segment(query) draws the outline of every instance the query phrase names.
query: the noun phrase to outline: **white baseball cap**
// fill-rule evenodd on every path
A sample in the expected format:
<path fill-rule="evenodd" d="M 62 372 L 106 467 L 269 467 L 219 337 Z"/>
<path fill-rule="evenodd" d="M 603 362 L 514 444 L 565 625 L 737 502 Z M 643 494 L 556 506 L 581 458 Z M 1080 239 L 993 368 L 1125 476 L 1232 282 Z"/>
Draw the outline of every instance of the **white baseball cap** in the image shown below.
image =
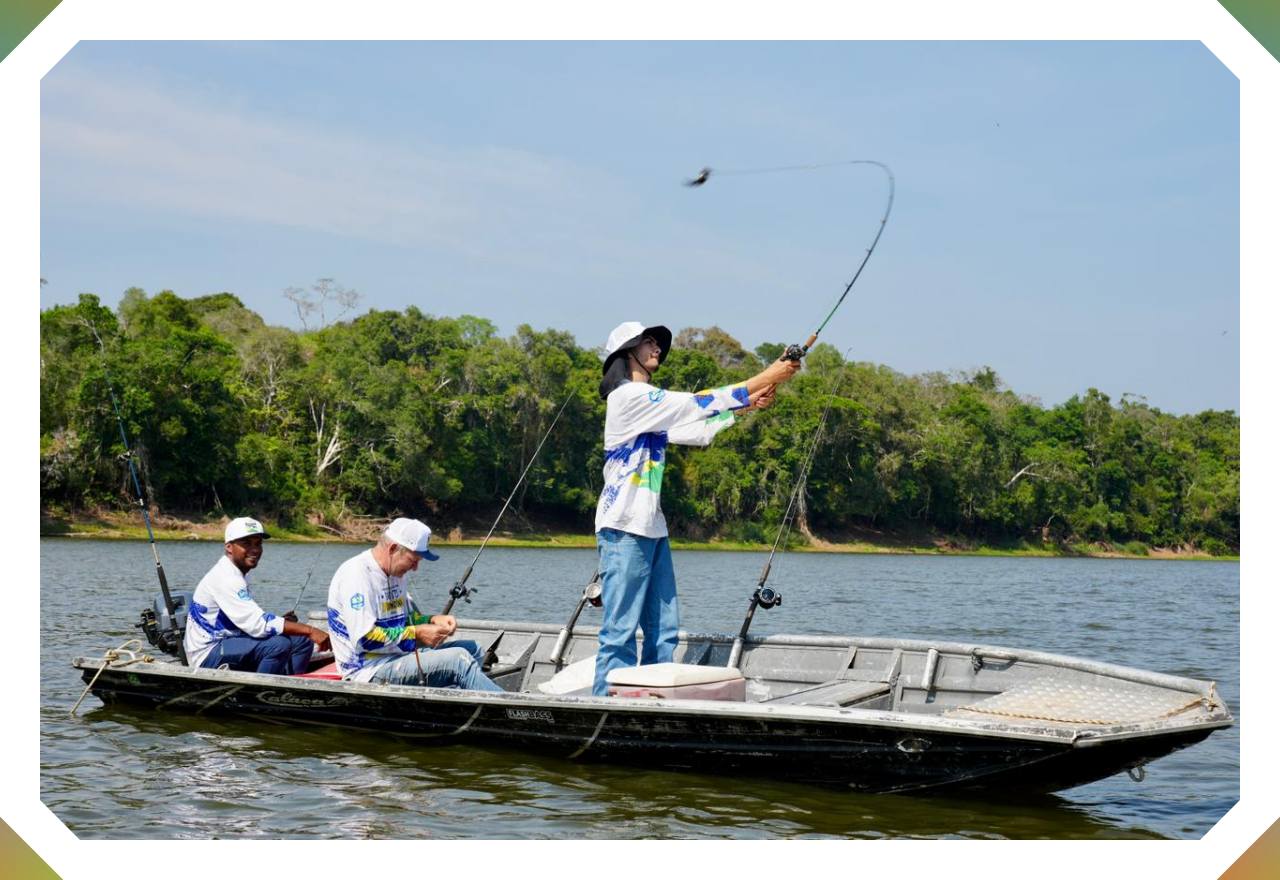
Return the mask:
<path fill-rule="evenodd" d="M 250 517 L 240 517 L 230 521 L 225 529 L 224 538 L 224 543 L 234 541 L 249 536 L 258 535 L 265 539 L 270 537 L 259 521 Z"/>
<path fill-rule="evenodd" d="M 425 524 L 418 520 L 406 518 L 396 518 L 387 528 L 384 533 L 387 539 L 401 546 L 411 549 L 424 559 L 430 561 L 437 561 L 440 557 L 429 550 L 429 542 L 432 530 Z"/>

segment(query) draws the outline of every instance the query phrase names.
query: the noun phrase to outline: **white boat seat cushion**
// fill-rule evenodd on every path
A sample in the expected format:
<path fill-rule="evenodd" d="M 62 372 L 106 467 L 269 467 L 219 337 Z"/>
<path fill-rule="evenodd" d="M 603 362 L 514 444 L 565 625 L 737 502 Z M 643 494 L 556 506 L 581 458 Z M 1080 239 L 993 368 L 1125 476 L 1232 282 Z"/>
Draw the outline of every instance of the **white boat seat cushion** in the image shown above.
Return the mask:
<path fill-rule="evenodd" d="M 593 682 L 595 666 L 595 655 L 593 654 L 566 666 L 550 679 L 536 686 L 541 693 L 563 695 L 581 691 L 590 692 Z"/>
<path fill-rule="evenodd" d="M 735 681 L 744 678 L 737 668 L 703 666 L 670 662 L 614 669 L 607 674 L 607 682 L 614 685 L 665 688 Z"/>

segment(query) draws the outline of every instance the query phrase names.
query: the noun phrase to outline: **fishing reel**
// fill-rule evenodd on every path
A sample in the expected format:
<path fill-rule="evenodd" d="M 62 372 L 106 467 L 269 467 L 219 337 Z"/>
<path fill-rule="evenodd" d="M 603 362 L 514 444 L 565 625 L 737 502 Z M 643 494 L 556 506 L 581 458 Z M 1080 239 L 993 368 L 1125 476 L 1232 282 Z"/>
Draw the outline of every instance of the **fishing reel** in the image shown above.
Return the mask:
<path fill-rule="evenodd" d="M 782 604 L 782 594 L 771 588 L 765 587 L 755 590 L 754 598 L 758 606 L 767 609 Z"/>
<path fill-rule="evenodd" d="M 583 599 L 593 607 L 600 608 L 603 603 L 602 594 L 603 590 L 598 572 L 594 579 L 585 586 L 583 594 Z"/>
<path fill-rule="evenodd" d="M 478 592 L 478 588 L 468 587 L 464 582 L 460 581 L 450 589 L 449 594 L 454 601 L 461 599 L 468 604 L 472 603 L 470 597 L 473 592 Z"/>
<path fill-rule="evenodd" d="M 807 349 L 799 344 L 789 344 L 786 348 L 781 356 L 780 360 L 793 361 L 801 361 L 807 352 Z"/>

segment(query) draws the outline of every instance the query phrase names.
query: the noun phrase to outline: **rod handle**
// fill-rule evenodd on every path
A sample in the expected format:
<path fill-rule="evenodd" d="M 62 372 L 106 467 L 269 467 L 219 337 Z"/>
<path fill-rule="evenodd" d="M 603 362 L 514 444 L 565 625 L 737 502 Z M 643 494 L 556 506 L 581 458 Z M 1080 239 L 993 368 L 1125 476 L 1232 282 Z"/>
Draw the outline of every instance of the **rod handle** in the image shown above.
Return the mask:
<path fill-rule="evenodd" d="M 772 559 L 770 558 L 765 564 L 762 570 L 757 587 L 762 589 L 767 581 L 771 570 L 771 565 Z"/>
<path fill-rule="evenodd" d="M 177 629 L 176 604 L 172 596 L 163 567 L 157 556 L 156 563 L 156 569 L 171 627 L 177 636 Z M 185 666 L 188 662 L 185 651 L 184 639 L 177 639 L 178 657 Z"/>

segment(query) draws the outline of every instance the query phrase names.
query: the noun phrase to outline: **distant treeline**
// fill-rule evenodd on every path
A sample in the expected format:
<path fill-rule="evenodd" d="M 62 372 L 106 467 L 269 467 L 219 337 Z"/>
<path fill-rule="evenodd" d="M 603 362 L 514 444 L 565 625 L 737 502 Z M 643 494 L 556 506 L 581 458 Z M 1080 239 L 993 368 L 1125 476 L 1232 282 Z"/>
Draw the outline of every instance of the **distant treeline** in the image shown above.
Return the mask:
<path fill-rule="evenodd" d="M 93 295 L 41 312 L 41 504 L 65 511 L 125 505 L 131 493 L 96 332 L 152 502 L 169 512 L 253 512 L 289 523 L 338 523 L 351 514 L 418 513 L 446 523 L 496 510 L 565 397 L 573 398 L 515 504 L 533 522 L 564 522 L 588 531 L 601 482 L 603 405 L 597 395 L 601 360 L 566 332 L 520 327 L 512 338 L 501 338 L 487 319 L 435 317 L 417 310 L 379 311 L 303 333 L 267 325 L 230 293 L 185 300 L 168 291 L 152 296 L 133 288 L 113 313 Z M 884 366 L 846 361 L 829 345 L 818 345 L 773 408 L 720 435 L 710 449 L 673 449 L 665 472 L 663 504 L 674 534 L 696 538 L 768 539 L 779 518 L 836 374 L 837 397 L 807 487 L 800 527 L 836 540 L 860 527 L 904 531 L 933 530 L 983 541 L 1104 542 L 1197 547 L 1218 554 L 1239 551 L 1239 417 L 1229 410 L 1174 417 L 1128 397 L 1116 405 L 1095 389 L 1048 409 L 1005 388 L 989 368 L 970 375 L 902 375 Z M 751 353 L 718 327 L 682 330 L 656 381 L 667 388 L 694 390 L 746 378 L 782 350 L 782 344 L 763 344 Z"/>

